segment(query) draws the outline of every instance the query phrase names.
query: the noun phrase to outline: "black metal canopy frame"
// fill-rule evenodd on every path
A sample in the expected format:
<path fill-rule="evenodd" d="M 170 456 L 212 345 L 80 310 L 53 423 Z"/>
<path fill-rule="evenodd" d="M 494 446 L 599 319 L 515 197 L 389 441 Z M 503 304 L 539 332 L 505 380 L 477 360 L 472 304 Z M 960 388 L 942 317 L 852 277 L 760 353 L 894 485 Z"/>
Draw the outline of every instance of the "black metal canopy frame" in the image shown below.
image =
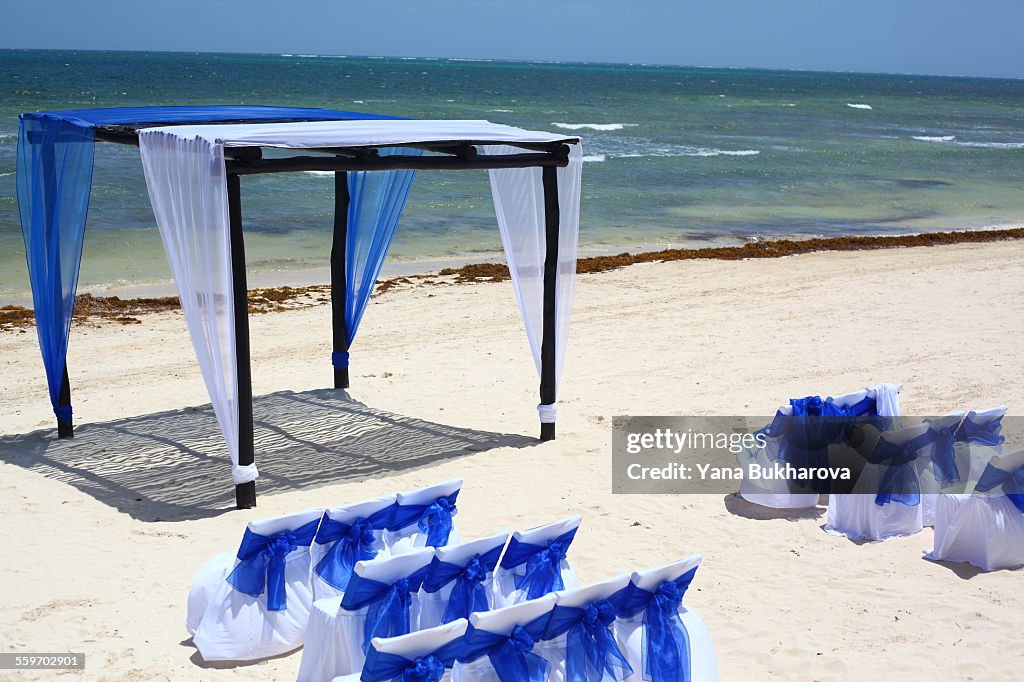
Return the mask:
<path fill-rule="evenodd" d="M 244 175 L 306 171 L 333 171 L 335 175 L 335 211 L 332 249 L 330 254 L 333 346 L 334 353 L 348 352 L 345 317 L 347 220 L 349 203 L 347 172 L 381 170 L 461 170 L 541 167 L 544 201 L 546 253 L 543 272 L 543 323 L 541 353 L 540 403 L 553 405 L 556 400 L 556 288 L 560 215 L 559 211 L 557 169 L 568 165 L 569 147 L 565 142 L 539 143 L 440 140 L 436 142 L 394 145 L 403 148 L 419 149 L 434 154 L 429 156 L 396 154 L 380 156 L 377 147 L 342 147 L 304 150 L 320 155 L 302 155 L 279 158 L 264 158 L 259 146 L 225 147 L 233 289 L 238 403 L 239 466 L 255 464 L 247 284 L 239 178 Z M 139 146 L 138 130 L 167 123 L 98 126 L 94 130 L 95 140 Z M 235 485 L 237 509 L 256 507 L 255 481 Z M 520 153 L 500 155 L 480 155 L 476 145 L 505 144 L 524 150 Z M 348 367 L 334 367 L 334 389 L 349 388 Z M 541 441 L 555 440 L 555 423 L 541 423 Z M 70 390 L 66 367 L 60 399 L 70 405 Z M 63 439 L 73 437 L 72 424 L 58 423 L 58 435 Z M 215 121 L 220 125 L 232 121 Z"/>

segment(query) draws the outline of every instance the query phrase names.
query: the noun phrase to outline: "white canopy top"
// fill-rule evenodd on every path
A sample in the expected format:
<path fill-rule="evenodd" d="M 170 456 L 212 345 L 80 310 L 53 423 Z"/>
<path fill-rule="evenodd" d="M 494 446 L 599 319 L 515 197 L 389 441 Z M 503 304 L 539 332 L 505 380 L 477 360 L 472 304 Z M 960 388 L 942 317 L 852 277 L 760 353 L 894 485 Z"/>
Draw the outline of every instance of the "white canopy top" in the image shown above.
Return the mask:
<path fill-rule="evenodd" d="M 458 142 L 500 144 L 565 142 L 571 144 L 579 143 L 580 138 L 539 131 L 531 131 L 481 120 L 344 120 L 280 123 L 194 125 L 168 126 L 140 130 L 143 138 L 152 133 L 163 133 L 182 139 L 202 139 L 215 146 L 250 146 L 254 145 L 287 148 L 390 146 L 439 142 Z"/>

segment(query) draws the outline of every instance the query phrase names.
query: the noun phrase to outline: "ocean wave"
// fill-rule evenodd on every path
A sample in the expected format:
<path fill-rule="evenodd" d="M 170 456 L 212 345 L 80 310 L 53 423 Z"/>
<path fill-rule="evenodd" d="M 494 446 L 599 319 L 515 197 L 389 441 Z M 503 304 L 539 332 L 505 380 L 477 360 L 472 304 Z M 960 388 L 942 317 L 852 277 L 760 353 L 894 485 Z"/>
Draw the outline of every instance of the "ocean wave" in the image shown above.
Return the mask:
<path fill-rule="evenodd" d="M 912 136 L 912 139 L 920 141 L 931 142 L 951 142 L 955 140 L 957 136 L 951 135 L 946 136 Z"/>
<path fill-rule="evenodd" d="M 5 177 L 9 176 L 14 175 L 14 172 L 0 172 L 0 177 Z M 602 161 L 603 159 L 603 155 L 601 159 Z M 584 157 L 584 160 L 586 160 L 586 157 Z"/>
<path fill-rule="evenodd" d="M 8 134 L 0 133 L 0 143 L 5 142 L 12 142 L 17 140 L 18 136 L 17 134 Z"/>
<path fill-rule="evenodd" d="M 607 159 L 605 154 L 594 154 L 592 155 L 584 155 L 581 160 L 585 163 L 590 162 L 603 162 Z"/>
<path fill-rule="evenodd" d="M 958 141 L 954 143 L 959 146 L 977 148 L 1000 149 L 1024 149 L 1024 142 L 962 142 Z"/>
<path fill-rule="evenodd" d="M 488 112 L 501 113 L 514 113 L 514 110 L 510 109 L 489 109 Z"/>
<path fill-rule="evenodd" d="M 846 106 L 856 109 L 867 110 L 872 110 L 872 106 L 867 104 L 847 103 Z"/>
<path fill-rule="evenodd" d="M 560 128 L 570 130 L 589 129 L 597 131 L 614 131 L 621 130 L 627 127 L 636 127 L 640 124 L 630 123 L 591 124 L 587 123 L 563 123 L 555 122 L 550 125 Z"/>
<path fill-rule="evenodd" d="M 334 177 L 335 173 L 334 171 L 314 170 L 310 170 L 308 171 L 303 171 L 305 174 L 323 177 L 330 176 Z"/>
<path fill-rule="evenodd" d="M 759 155 L 761 150 L 723 150 L 714 148 L 692 147 L 680 147 L 676 148 L 656 149 L 641 152 L 618 154 L 613 154 L 611 158 L 673 157 L 703 157 L 701 158 L 724 156 L 746 157 Z"/>

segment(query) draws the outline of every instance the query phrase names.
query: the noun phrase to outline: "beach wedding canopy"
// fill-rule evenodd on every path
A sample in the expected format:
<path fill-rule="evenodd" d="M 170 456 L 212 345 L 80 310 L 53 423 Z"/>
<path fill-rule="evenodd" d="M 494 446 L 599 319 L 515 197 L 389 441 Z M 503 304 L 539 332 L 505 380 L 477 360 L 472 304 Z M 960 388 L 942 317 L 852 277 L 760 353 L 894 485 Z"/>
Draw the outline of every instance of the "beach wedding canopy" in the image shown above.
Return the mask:
<path fill-rule="evenodd" d="M 335 172 L 335 211 L 331 264 L 334 388 L 348 388 L 349 351 L 406 201 L 415 170 L 488 169 L 499 230 L 540 381 L 541 440 L 555 438 L 556 394 L 563 362 L 574 287 L 579 216 L 582 151 L 579 138 L 471 120 L 410 120 L 331 110 L 251 106 L 204 106 L 95 109 L 22 114 L 17 159 L 17 191 L 40 345 L 60 438 L 73 436 L 67 349 L 90 195 L 95 141 L 139 145 L 150 198 L 202 374 L 231 459 L 238 508 L 254 507 L 257 472 L 254 452 L 247 294 L 240 196 L 241 175 L 317 170 Z M 303 150 L 303 155 L 263 157 L 262 147 Z"/>

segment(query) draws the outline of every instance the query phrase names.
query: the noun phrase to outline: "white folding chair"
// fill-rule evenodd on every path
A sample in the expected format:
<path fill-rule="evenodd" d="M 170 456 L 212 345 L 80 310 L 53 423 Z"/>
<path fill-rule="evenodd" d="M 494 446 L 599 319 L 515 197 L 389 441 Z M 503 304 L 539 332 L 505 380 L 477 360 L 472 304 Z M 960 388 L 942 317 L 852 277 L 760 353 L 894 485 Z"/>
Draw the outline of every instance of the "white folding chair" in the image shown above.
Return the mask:
<path fill-rule="evenodd" d="M 972 494 L 967 495 L 939 494 L 936 506 L 934 548 L 926 554 L 928 559 L 969 563 L 986 571 L 1014 568 L 1024 565 L 1024 449 L 1002 457 L 993 457 L 979 479 Z"/>
<path fill-rule="evenodd" d="M 582 519 L 577 515 L 528 530 L 514 532 L 494 574 L 496 607 L 508 606 L 541 596 L 549 592 L 577 587 L 579 583 L 574 571 L 565 557 Z"/>
<path fill-rule="evenodd" d="M 383 536 L 390 522 L 397 496 L 391 495 L 326 510 L 311 548 L 312 582 L 315 600 L 343 594 L 355 564 L 360 561 L 389 555 Z"/>
<path fill-rule="evenodd" d="M 495 606 L 493 575 L 509 535 L 506 530 L 491 536 L 467 543 L 436 548 L 435 556 L 428 569 L 419 598 L 420 609 L 418 627 L 422 629 L 432 628 L 446 622 L 468 617 L 473 612 L 490 610 Z"/>
<path fill-rule="evenodd" d="M 468 627 L 468 619 L 460 619 L 429 629 L 391 638 L 376 638 L 372 640 L 361 673 L 333 678 L 335 682 L 386 682 L 390 680 L 411 678 L 418 680 L 428 680 L 441 677 L 453 666 L 456 658 L 463 650 L 463 639 Z"/>
<path fill-rule="evenodd" d="M 542 642 L 556 599 L 553 593 L 537 599 L 503 608 L 471 615 L 469 629 L 464 638 L 463 652 L 452 667 L 451 682 L 499 682 L 512 676 L 532 682 L 542 682 L 547 679 L 552 662 L 536 650 L 538 643 Z"/>
<path fill-rule="evenodd" d="M 457 513 L 456 500 L 462 485 L 462 479 L 453 479 L 441 483 L 411 491 L 398 493 L 392 522 L 384 538 L 391 554 L 399 554 L 417 548 L 431 546 L 435 547 L 458 543 L 459 539 L 452 517 Z"/>
<path fill-rule="evenodd" d="M 250 661 L 282 654 L 301 646 L 312 599 L 310 580 L 310 546 L 324 509 L 313 509 L 290 515 L 270 518 L 248 523 L 238 552 L 218 555 L 200 570 L 190 587 L 186 625 L 203 660 Z"/>
<path fill-rule="evenodd" d="M 915 466 L 916 459 L 932 445 L 928 423 L 892 431 L 881 432 L 851 494 L 830 494 L 827 512 L 826 532 L 854 539 L 882 540 L 914 534 L 922 529 L 922 510 Z"/>
<path fill-rule="evenodd" d="M 982 410 L 968 412 L 956 434 L 956 449 L 957 463 L 959 470 L 966 473 L 966 481 L 976 482 L 992 457 L 1002 455 L 1001 421 L 1007 410 L 1006 405 Z"/>
<path fill-rule="evenodd" d="M 550 682 L 570 682 L 575 679 L 590 682 L 615 682 L 634 672 L 616 640 L 616 622 L 623 609 L 631 577 L 630 573 L 623 573 L 608 579 L 574 589 L 555 592 L 556 604 L 549 619 L 544 641 L 538 644 L 538 651 L 552 662 L 549 678 Z"/>
<path fill-rule="evenodd" d="M 693 556 L 661 566 L 632 573 L 628 596 L 622 599 L 621 616 L 616 622 L 616 638 L 633 672 L 621 682 L 676 682 L 684 678 L 680 674 L 688 665 L 691 682 L 712 682 L 718 679 L 717 661 L 709 630 L 696 612 L 682 603 L 686 591 L 701 561 L 700 555 Z"/>
<path fill-rule="evenodd" d="M 308 621 L 306 637 L 298 678 L 299 682 L 313 682 L 358 672 L 362 667 L 369 642 L 375 636 L 385 637 L 408 633 L 418 617 L 418 592 L 427 568 L 434 556 L 434 548 L 425 548 L 400 555 L 357 562 L 344 596 L 326 598 L 314 602 Z"/>
<path fill-rule="evenodd" d="M 922 514 L 922 522 L 924 526 L 933 526 L 937 496 L 942 490 L 960 482 L 961 474 L 956 467 L 955 446 L 955 434 L 965 415 L 963 410 L 938 417 L 928 422 L 933 438 L 933 442 L 926 452 L 917 459 L 916 469 L 920 482 Z M 963 475 L 966 477 L 966 468 Z"/>

